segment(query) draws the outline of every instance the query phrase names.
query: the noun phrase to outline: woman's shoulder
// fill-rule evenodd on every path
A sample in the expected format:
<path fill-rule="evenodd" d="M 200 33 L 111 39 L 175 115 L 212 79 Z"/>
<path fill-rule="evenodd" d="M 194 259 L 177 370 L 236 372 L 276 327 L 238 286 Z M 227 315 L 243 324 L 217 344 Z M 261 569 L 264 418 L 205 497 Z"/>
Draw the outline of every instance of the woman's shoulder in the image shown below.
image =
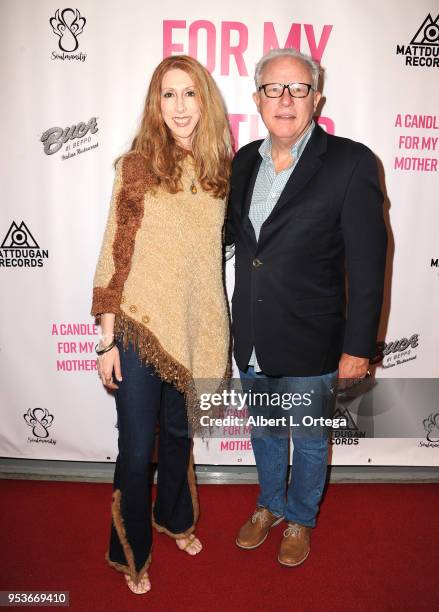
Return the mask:
<path fill-rule="evenodd" d="M 123 178 L 129 181 L 138 180 L 149 182 L 151 181 L 151 173 L 146 158 L 140 153 L 135 151 L 131 151 L 122 155 L 117 162 L 116 166 L 123 174 Z"/>

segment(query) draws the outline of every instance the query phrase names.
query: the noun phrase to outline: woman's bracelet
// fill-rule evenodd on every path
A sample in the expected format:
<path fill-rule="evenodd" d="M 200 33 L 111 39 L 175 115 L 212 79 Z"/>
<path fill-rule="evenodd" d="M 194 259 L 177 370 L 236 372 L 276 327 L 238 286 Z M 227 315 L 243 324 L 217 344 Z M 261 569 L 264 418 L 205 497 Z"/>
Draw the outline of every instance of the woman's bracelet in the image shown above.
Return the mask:
<path fill-rule="evenodd" d="M 100 356 L 105 353 L 111 350 L 116 344 L 115 340 L 113 340 L 108 346 L 102 349 L 99 349 L 98 346 L 100 345 L 96 344 L 95 349 L 96 352 L 98 356 Z"/>

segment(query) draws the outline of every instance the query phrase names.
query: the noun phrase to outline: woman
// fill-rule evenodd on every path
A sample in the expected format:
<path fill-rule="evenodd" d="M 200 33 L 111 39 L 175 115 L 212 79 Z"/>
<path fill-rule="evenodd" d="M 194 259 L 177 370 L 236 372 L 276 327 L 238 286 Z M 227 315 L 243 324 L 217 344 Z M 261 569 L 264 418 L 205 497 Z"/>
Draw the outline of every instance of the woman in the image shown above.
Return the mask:
<path fill-rule="evenodd" d="M 175 539 L 178 547 L 190 555 L 196 555 L 203 547 L 194 532 L 198 509 L 188 430 L 198 427 L 197 382 L 206 379 L 222 380 L 228 371 L 229 325 L 222 276 L 222 236 L 231 157 L 229 129 L 221 96 L 210 74 L 195 60 L 186 56 L 173 56 L 162 61 L 153 74 L 147 95 L 141 126 L 129 152 L 118 160 L 109 216 L 94 281 L 92 314 L 100 317 L 102 335 L 98 348 L 98 372 L 103 384 L 115 392 L 119 435 L 112 509 L 113 520 L 107 561 L 116 569 L 124 572 L 129 588 L 136 593 L 145 593 L 151 588 L 147 572 L 152 540 L 152 526 Z M 160 426 L 159 440 L 157 497 L 151 510 L 151 465 L 157 421 Z"/>

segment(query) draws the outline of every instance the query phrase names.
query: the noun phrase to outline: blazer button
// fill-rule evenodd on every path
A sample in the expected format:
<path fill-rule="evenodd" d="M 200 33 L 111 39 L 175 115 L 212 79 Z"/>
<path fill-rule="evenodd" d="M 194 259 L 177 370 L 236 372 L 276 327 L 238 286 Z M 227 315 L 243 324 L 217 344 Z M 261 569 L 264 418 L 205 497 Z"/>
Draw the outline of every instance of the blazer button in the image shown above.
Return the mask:
<path fill-rule="evenodd" d="M 262 265 L 262 261 L 256 258 L 254 259 L 253 259 L 252 263 L 254 267 L 258 267 Z"/>
<path fill-rule="evenodd" d="M 135 305 L 130 305 L 129 310 L 133 314 L 137 312 L 137 306 Z"/>

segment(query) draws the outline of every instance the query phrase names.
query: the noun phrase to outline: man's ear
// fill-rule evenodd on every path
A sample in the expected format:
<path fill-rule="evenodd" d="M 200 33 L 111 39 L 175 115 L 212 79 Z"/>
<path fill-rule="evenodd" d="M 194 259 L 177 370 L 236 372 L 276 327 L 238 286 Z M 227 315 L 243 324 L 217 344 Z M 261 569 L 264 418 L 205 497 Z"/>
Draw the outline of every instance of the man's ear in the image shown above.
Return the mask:
<path fill-rule="evenodd" d="M 321 97 L 321 92 L 317 91 L 314 94 L 314 112 L 315 112 L 320 101 Z"/>
<path fill-rule="evenodd" d="M 254 92 L 253 95 L 253 99 L 257 108 L 258 112 L 260 112 L 260 92 Z"/>

